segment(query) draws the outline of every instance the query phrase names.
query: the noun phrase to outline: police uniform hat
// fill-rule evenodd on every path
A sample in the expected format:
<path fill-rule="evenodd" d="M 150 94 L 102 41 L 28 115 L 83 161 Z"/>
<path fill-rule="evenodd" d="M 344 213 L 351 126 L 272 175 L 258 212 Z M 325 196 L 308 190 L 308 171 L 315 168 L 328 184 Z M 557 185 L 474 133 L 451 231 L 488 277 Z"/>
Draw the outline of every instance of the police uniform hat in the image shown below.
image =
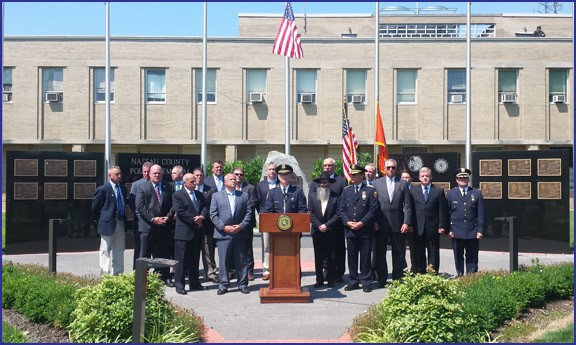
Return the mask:
<path fill-rule="evenodd" d="M 350 174 L 352 175 L 361 173 L 365 173 L 366 172 L 365 168 L 361 166 L 356 164 L 352 164 L 351 166 L 350 164 Z"/>
<path fill-rule="evenodd" d="M 326 179 L 329 180 L 330 183 L 332 183 L 336 182 L 336 179 L 332 178 L 328 172 L 327 171 L 323 171 L 321 175 L 315 179 L 313 180 L 318 184 L 320 184 L 322 180 Z"/>
<path fill-rule="evenodd" d="M 287 164 L 283 164 L 276 167 L 276 173 L 279 174 L 286 174 L 291 173 L 293 172 L 293 168 L 289 165 Z"/>
<path fill-rule="evenodd" d="M 472 174 L 470 170 L 466 168 L 460 168 L 454 172 L 456 173 L 454 174 L 456 178 L 469 178 L 471 174 Z"/>

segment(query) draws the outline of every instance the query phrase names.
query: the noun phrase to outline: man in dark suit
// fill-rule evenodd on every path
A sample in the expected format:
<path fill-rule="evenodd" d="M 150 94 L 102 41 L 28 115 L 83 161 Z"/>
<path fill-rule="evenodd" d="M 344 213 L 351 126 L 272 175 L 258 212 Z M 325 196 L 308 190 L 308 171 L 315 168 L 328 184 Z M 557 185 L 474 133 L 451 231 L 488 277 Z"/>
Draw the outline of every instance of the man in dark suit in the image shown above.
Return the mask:
<path fill-rule="evenodd" d="M 141 236 L 141 243 L 140 258 L 169 258 L 170 236 L 170 230 L 173 214 L 171 213 L 172 201 L 172 189 L 170 185 L 162 181 L 162 167 L 159 165 L 153 165 L 150 170 L 150 180 L 139 187 L 136 196 L 136 207 L 139 214 L 139 229 Z M 174 283 L 171 282 L 169 268 L 160 268 L 156 270 L 167 286 L 174 287 Z"/>
<path fill-rule="evenodd" d="M 452 240 L 457 275 L 461 277 L 464 273 L 464 261 L 466 264 L 466 273 L 470 274 L 478 272 L 478 263 L 479 241 L 483 236 L 485 217 L 485 209 L 483 195 L 479 190 L 468 186 L 471 173 L 470 169 L 460 168 L 455 173 L 456 180 L 458 187 L 453 188 L 447 193 L 448 209 L 450 216 L 450 223 L 449 236 Z"/>
<path fill-rule="evenodd" d="M 337 236 L 336 252 L 335 254 L 336 276 L 336 282 L 343 282 L 343 278 L 346 268 L 346 248 L 345 237 L 343 228 L 336 230 L 341 233 Z M 334 158 L 329 157 L 324 159 L 323 164 L 323 172 L 328 172 L 331 178 L 335 179 L 335 182 L 331 184 L 330 189 L 335 192 L 339 198 L 343 190 L 348 184 L 347 178 L 335 174 L 336 162 Z M 313 181 L 310 186 L 309 193 L 317 191 L 318 185 Z M 326 268 L 326 261 L 324 264 L 324 268 Z"/>
<path fill-rule="evenodd" d="M 414 248 L 416 256 L 416 272 L 422 274 L 426 273 L 427 266 L 431 266 L 437 275 L 439 271 L 440 253 L 439 242 L 441 234 L 444 234 L 448 224 L 448 219 L 447 202 L 443 189 L 432 184 L 432 176 L 431 169 L 423 166 L 419 171 L 420 186 L 410 189 L 413 214 L 413 220 L 412 224 L 414 231 Z"/>
<path fill-rule="evenodd" d="M 316 282 L 313 287 L 318 288 L 324 286 L 324 272 L 323 274 L 324 263 L 326 260 L 326 279 L 329 287 L 333 289 L 336 275 L 335 264 L 335 256 L 337 236 L 342 228 L 342 224 L 338 215 L 338 203 L 339 197 L 334 191 L 330 190 L 330 185 L 337 180 L 331 178 L 328 172 L 323 172 L 319 177 L 314 180 L 318 186 L 316 192 L 310 192 L 308 198 L 308 207 L 310 214 L 310 220 L 312 225 L 311 234 L 313 242 L 315 262 Z"/>
<path fill-rule="evenodd" d="M 407 183 L 396 176 L 397 162 L 393 159 L 389 159 L 385 161 L 386 176 L 376 180 L 374 186 L 378 193 L 378 197 L 380 208 L 378 216 L 378 228 L 375 239 L 376 261 L 378 281 L 378 287 L 384 287 L 387 281 L 388 271 L 386 256 L 387 246 L 390 238 L 392 250 L 392 279 L 397 280 L 403 277 L 403 271 L 407 266 L 405 258 L 406 247 L 405 236 L 410 230 L 412 214 L 409 189 Z"/>
<path fill-rule="evenodd" d="M 114 166 L 108 169 L 108 173 L 109 181 L 103 185 L 98 187 L 95 191 L 91 208 L 92 214 L 97 223 L 97 232 L 101 235 L 100 254 L 100 261 L 101 275 L 108 274 L 118 275 L 124 273 L 124 262 L 125 240 L 126 235 L 125 226 L 126 211 L 125 206 L 126 187 L 120 185 L 122 178 L 120 167 Z"/>
<path fill-rule="evenodd" d="M 215 227 L 214 238 L 217 243 L 219 262 L 219 288 L 216 294 L 221 295 L 227 293 L 229 287 L 228 264 L 231 260 L 234 264 L 239 291 L 244 294 L 249 294 L 247 273 L 248 265 L 247 254 L 248 256 L 247 242 L 249 227 L 252 221 L 248 194 L 236 190 L 236 178 L 234 174 L 227 174 L 224 179 L 225 187 L 222 191 L 213 194 L 210 209 L 210 216 Z"/>
<path fill-rule="evenodd" d="M 136 260 L 140 254 L 140 246 L 139 219 L 138 213 L 136 207 L 135 201 L 138 187 L 144 183 L 149 180 L 149 173 L 150 169 L 153 164 L 150 162 L 145 162 L 142 166 L 141 170 L 142 174 L 142 178 L 132 183 L 129 198 L 129 205 L 132 210 L 134 217 L 132 222 L 132 226 L 134 242 L 133 269 L 135 269 L 136 265 Z"/>
<path fill-rule="evenodd" d="M 196 180 L 193 174 L 189 173 L 183 176 L 183 188 L 173 193 L 173 209 L 176 215 L 176 220 L 174 238 L 174 259 L 179 262 L 175 267 L 175 282 L 176 292 L 183 295 L 187 294 L 185 288 L 185 275 L 188 274 L 190 290 L 205 290 L 198 280 L 199 262 L 200 253 L 203 242 L 203 224 L 205 219 L 208 218 L 208 210 L 203 193 L 196 190 Z"/>
<path fill-rule="evenodd" d="M 263 213 L 307 213 L 307 207 L 306 198 L 301 188 L 297 186 L 291 185 L 291 181 L 293 172 L 293 168 L 287 164 L 283 164 L 276 167 L 276 171 L 280 183 L 278 187 L 270 190 L 267 196 L 264 210 Z"/>
<path fill-rule="evenodd" d="M 205 278 L 215 283 L 219 283 L 218 270 L 215 258 L 215 245 L 213 236 L 214 234 L 214 225 L 208 216 L 204 221 L 204 232 L 202 248 L 201 247 L 202 255 L 202 260 Z M 207 207 L 209 209 L 211 203 L 211 199 L 216 190 L 204 183 L 205 176 L 204 171 L 200 168 L 196 168 L 193 172 L 196 179 L 196 189 L 204 194 Z"/>
<path fill-rule="evenodd" d="M 345 188 L 339 200 L 338 207 L 338 214 L 344 227 L 347 243 L 349 282 L 344 291 L 358 290 L 361 283 L 364 292 L 371 292 L 372 273 L 371 266 L 371 249 L 372 239 L 374 235 L 374 225 L 378 208 L 377 192 L 374 188 L 367 186 L 363 182 L 365 169 L 361 166 L 354 164 L 350 166 L 351 177 L 349 186 Z M 360 263 L 360 274 L 358 274 L 358 269 Z M 359 256 L 360 262 L 357 261 Z"/>
<path fill-rule="evenodd" d="M 177 165 L 172 168 L 171 173 L 171 177 L 172 181 L 169 183 L 174 193 L 175 192 L 181 190 L 183 187 L 183 178 L 185 171 L 183 167 L 179 165 Z M 170 253 L 170 257 L 172 260 L 175 256 L 174 251 L 174 233 L 175 231 L 174 226 L 171 226 L 170 237 L 170 248 L 169 246 Z M 170 267 L 172 277 L 174 273 L 174 267 Z M 176 219 L 174 218 L 171 220 L 173 221 L 172 225 L 175 223 Z M 174 279 L 171 280 L 174 281 Z"/>
<path fill-rule="evenodd" d="M 417 272 L 416 258 L 414 246 L 414 231 L 412 226 L 410 231 L 405 234 L 407 247 L 410 253 L 410 259 L 411 265 L 410 270 L 413 274 Z M 412 182 L 413 180 L 410 171 L 404 168 L 401 172 L 400 178 L 405 181 L 406 181 L 410 190 L 412 189 Z M 375 263 L 373 267 L 376 267 Z"/>
<path fill-rule="evenodd" d="M 216 191 L 220 191 L 224 188 L 223 163 L 221 160 L 214 160 L 212 163 L 212 174 L 209 176 L 207 176 L 204 183 L 212 188 Z"/>
<path fill-rule="evenodd" d="M 250 184 L 244 180 L 244 176 L 245 172 L 243 168 L 239 167 L 235 167 L 233 171 L 237 181 L 236 189 L 248 194 L 249 198 L 250 211 L 252 214 L 252 221 L 249 225 L 250 229 L 248 232 L 249 238 L 247 238 L 248 256 L 248 279 L 253 282 L 254 279 L 254 262 L 253 243 L 253 239 L 254 235 L 253 230 L 256 224 L 255 210 L 258 202 L 257 199 L 255 186 Z"/>
<path fill-rule="evenodd" d="M 269 190 L 273 189 L 279 186 L 279 182 L 276 171 L 276 164 L 270 161 L 266 167 L 266 177 L 256 185 L 256 192 L 258 213 L 262 213 L 265 207 L 266 200 Z M 263 280 L 270 280 L 269 266 L 270 244 L 270 234 L 266 232 L 261 233 L 262 251 Z"/>

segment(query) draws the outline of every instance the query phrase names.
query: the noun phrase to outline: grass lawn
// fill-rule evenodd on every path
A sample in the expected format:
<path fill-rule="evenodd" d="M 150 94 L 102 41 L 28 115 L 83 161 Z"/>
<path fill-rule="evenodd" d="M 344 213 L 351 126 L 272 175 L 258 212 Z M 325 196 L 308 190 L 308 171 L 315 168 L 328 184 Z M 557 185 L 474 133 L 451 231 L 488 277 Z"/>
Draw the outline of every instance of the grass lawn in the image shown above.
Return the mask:
<path fill-rule="evenodd" d="M 571 322 L 570 324 L 563 328 L 546 334 L 540 338 L 533 341 L 535 343 L 574 343 L 574 322 Z"/>
<path fill-rule="evenodd" d="M 27 340 L 25 336 L 19 331 L 8 323 L 7 323 L 3 321 L 2 324 L 2 343 L 25 343 Z"/>

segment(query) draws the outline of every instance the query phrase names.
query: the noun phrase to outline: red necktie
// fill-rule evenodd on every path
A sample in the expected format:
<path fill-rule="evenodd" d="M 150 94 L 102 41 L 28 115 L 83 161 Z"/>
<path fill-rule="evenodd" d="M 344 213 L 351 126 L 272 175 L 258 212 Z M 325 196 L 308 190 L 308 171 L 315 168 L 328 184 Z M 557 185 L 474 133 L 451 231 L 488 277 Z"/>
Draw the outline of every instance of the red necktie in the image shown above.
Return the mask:
<path fill-rule="evenodd" d="M 159 185 L 156 185 L 155 188 L 155 190 L 157 198 L 159 204 L 161 204 L 161 195 L 159 189 Z"/>

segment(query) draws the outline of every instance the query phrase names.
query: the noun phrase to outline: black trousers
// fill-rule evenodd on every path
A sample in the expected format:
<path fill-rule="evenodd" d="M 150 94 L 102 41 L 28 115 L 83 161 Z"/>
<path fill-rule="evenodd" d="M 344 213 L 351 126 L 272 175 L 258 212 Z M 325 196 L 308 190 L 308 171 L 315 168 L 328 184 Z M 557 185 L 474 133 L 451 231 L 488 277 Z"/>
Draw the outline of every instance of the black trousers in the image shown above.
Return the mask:
<path fill-rule="evenodd" d="M 453 238 L 452 240 L 455 263 L 456 269 L 458 276 L 464 275 L 464 263 L 466 263 L 466 273 L 469 274 L 476 273 L 478 270 L 478 263 L 479 241 L 478 239 L 461 239 Z"/>
<path fill-rule="evenodd" d="M 365 238 L 347 237 L 348 271 L 349 269 L 349 285 L 356 285 L 361 282 L 362 287 L 369 287 L 372 281 L 371 258 L 371 238 Z M 360 266 L 360 274 L 358 274 L 358 269 Z M 358 257 L 360 258 L 358 263 Z"/>
<path fill-rule="evenodd" d="M 174 248 L 175 258 L 178 262 L 175 267 L 175 273 L 174 277 L 175 281 L 175 287 L 178 289 L 184 289 L 185 283 L 185 276 L 188 275 L 190 288 L 200 284 L 198 279 L 199 273 L 199 263 L 202 241 L 202 237 L 191 240 L 174 240 Z"/>
<path fill-rule="evenodd" d="M 321 283 L 325 280 L 329 283 L 335 283 L 336 271 L 335 256 L 337 241 L 336 236 L 332 235 L 325 235 L 323 236 L 312 236 L 314 252 L 315 266 L 316 282 Z M 324 277 L 323 269 L 326 268 L 326 277 Z"/>
<path fill-rule="evenodd" d="M 416 272 L 423 274 L 427 272 L 427 268 L 430 264 L 436 273 L 436 275 L 439 271 L 440 258 L 439 241 L 439 234 L 430 235 L 425 232 L 422 235 L 414 234 L 413 238 L 414 242 L 414 249 L 416 256 Z"/>

